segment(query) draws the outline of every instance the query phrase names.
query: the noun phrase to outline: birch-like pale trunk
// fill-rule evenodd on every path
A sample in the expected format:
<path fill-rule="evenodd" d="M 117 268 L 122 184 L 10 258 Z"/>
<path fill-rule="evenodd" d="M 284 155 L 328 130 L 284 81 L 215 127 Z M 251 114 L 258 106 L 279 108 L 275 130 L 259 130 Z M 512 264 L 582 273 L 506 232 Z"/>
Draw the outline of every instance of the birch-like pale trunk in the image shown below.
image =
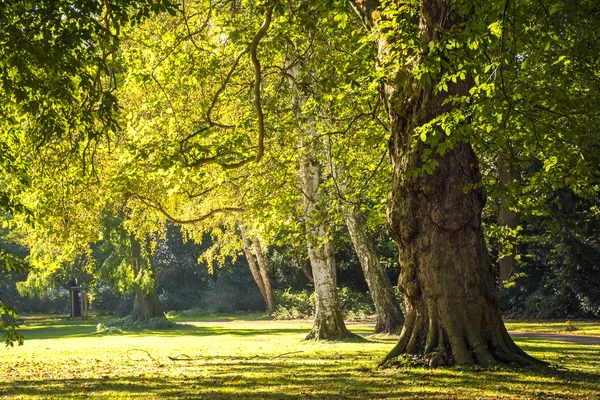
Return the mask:
<path fill-rule="evenodd" d="M 306 222 L 308 250 L 312 269 L 315 291 L 315 314 L 313 328 L 305 339 L 322 339 L 331 340 L 342 339 L 350 335 L 345 326 L 337 292 L 336 277 L 336 268 L 333 245 L 329 237 L 323 216 L 324 210 L 320 209 L 319 192 L 321 173 L 321 165 L 315 158 L 305 155 L 302 159 L 300 165 L 300 172 L 304 197 L 304 213 Z"/>
<path fill-rule="evenodd" d="M 303 114 L 302 109 L 306 102 L 307 97 L 301 88 L 295 83 L 300 74 L 298 65 L 290 69 L 291 83 L 298 93 L 293 101 L 297 119 L 300 123 L 298 128 L 300 156 L 299 165 L 304 208 L 304 213 L 308 251 L 311 264 L 315 290 L 315 312 L 313 328 L 304 340 L 339 340 L 352 336 L 344 324 L 340 301 L 337 293 L 335 256 L 328 226 L 327 210 L 322 201 L 322 166 L 317 156 L 315 145 L 318 135 L 314 118 Z"/>

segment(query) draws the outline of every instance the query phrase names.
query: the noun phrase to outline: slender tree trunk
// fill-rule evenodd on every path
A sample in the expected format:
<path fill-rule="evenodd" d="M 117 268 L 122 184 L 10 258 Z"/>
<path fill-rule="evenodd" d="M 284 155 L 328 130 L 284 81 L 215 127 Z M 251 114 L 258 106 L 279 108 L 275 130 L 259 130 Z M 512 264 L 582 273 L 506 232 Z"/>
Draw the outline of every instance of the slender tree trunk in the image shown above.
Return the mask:
<path fill-rule="evenodd" d="M 310 282 L 314 283 L 314 277 L 313 279 L 312 269 L 309 262 L 303 258 L 304 259 L 299 260 L 299 264 L 304 274 L 309 280 Z"/>
<path fill-rule="evenodd" d="M 342 209 L 345 221 L 355 250 L 358 256 L 377 314 L 375 333 L 399 334 L 405 320 L 399 303 L 393 291 L 392 286 L 384 266 L 382 265 L 374 242 L 367 229 L 365 216 L 360 210 L 360 205 L 351 203 L 344 197 Z M 349 196 L 348 189 L 347 175 L 343 166 L 339 164 L 334 167 L 338 187 L 345 196 Z M 330 157 L 330 162 L 334 162 Z"/>
<path fill-rule="evenodd" d="M 510 246 L 510 254 L 499 259 L 499 279 L 501 285 L 503 282 L 508 280 L 516 270 L 517 243 L 513 240 L 509 240 Z M 517 166 L 515 166 L 512 162 L 506 163 L 500 161 L 499 168 L 500 184 L 505 188 L 520 179 L 520 172 Z M 500 206 L 498 218 L 500 224 L 514 230 L 519 226 L 520 222 L 519 214 L 510 210 L 508 203 L 505 199 Z"/>
<path fill-rule="evenodd" d="M 251 273 L 267 305 L 269 304 L 262 275 L 257 265 L 253 254 L 251 250 L 251 243 L 245 232 L 245 229 L 241 225 L 239 226 L 243 243 L 245 253 Z M 269 313 L 273 312 L 269 307 Z"/>
<path fill-rule="evenodd" d="M 260 242 L 255 236 L 253 239 L 253 244 L 255 251 L 257 261 L 264 286 L 266 302 L 270 314 L 274 313 L 276 309 L 275 301 L 272 288 L 270 283 L 270 279 L 268 275 L 267 263 L 262 250 Z"/>
<path fill-rule="evenodd" d="M 344 207 L 345 220 L 356 252 L 359 258 L 366 281 L 374 303 L 377 314 L 377 318 L 375 330 L 376 333 L 382 333 L 395 334 L 399 333 L 405 320 L 401 310 L 399 302 L 393 292 L 392 286 L 384 267 L 380 262 L 379 256 L 372 239 L 367 232 L 365 216 L 360 212 L 356 210 L 354 206 L 348 205 Z"/>
<path fill-rule="evenodd" d="M 333 245 L 329 238 L 325 223 L 323 221 L 323 211 L 319 207 L 319 190 L 321 171 L 321 164 L 313 158 L 304 156 L 301 162 L 301 177 L 304 196 L 304 213 L 306 220 L 308 250 L 312 268 L 315 290 L 315 311 L 314 324 L 311 332 L 307 335 L 306 340 L 314 339 L 339 340 L 351 336 L 345 325 L 337 292 L 336 279 L 336 268 Z"/>
<path fill-rule="evenodd" d="M 130 237 L 130 243 L 132 254 L 132 266 L 136 283 L 134 304 L 131 318 L 136 321 L 145 321 L 159 317 L 164 317 L 164 311 L 158 295 L 156 281 L 156 275 L 151 257 L 146 250 L 146 261 L 142 255 L 142 250 L 140 242 L 132 235 Z M 147 281 L 141 285 L 140 281 Z"/>
<path fill-rule="evenodd" d="M 529 365 L 540 363 L 526 354 L 512 341 L 502 321 L 495 289 L 493 273 L 483 234 L 481 215 L 486 199 L 481 189 L 464 190 L 480 181 L 477 158 L 469 144 L 460 142 L 438 159 L 440 165 L 430 174 L 408 175 L 406 171 L 418 169 L 423 165 L 422 157 L 425 145 L 415 138 L 415 128 L 452 109 L 450 104 L 442 104 L 447 95 L 468 95 L 469 84 L 462 82 L 455 84 L 450 83 L 448 93 L 434 93 L 435 81 L 425 84 L 416 79 L 407 65 L 388 78 L 383 90 L 391 125 L 389 153 L 393 168 L 392 187 L 387 209 L 389 234 L 399 243 L 400 272 L 399 286 L 407 302 L 407 312 L 404 326 L 398 343 L 383 361 L 388 360 L 402 354 L 418 354 L 434 366 L 451 364 L 491 366 L 502 362 Z M 438 41 L 442 33 L 459 28 L 458 24 L 466 20 L 466 16 L 450 10 L 450 3 L 439 0 L 421 0 L 418 21 L 423 51 L 428 51 L 427 43 Z M 374 9 L 368 9 L 379 2 L 370 0 L 353 4 L 361 12 L 365 23 L 373 25 L 371 18 Z M 387 57 L 388 45 L 380 38 L 378 49 L 380 59 Z M 411 65 L 419 65 L 421 54 L 416 54 Z"/>
<path fill-rule="evenodd" d="M 299 125 L 298 127 L 300 156 L 299 165 L 304 208 L 307 244 L 315 290 L 315 312 L 313 328 L 304 340 L 339 340 L 354 336 L 346 328 L 337 291 L 334 249 L 328 230 L 327 213 L 321 198 L 323 188 L 321 184 L 322 176 L 322 167 L 316 155 L 317 151 L 316 147 L 318 134 L 314 117 L 303 114 L 302 109 L 306 103 L 307 96 L 296 81 L 300 76 L 300 71 L 297 63 L 290 71 L 290 82 L 296 93 L 293 104 Z"/>

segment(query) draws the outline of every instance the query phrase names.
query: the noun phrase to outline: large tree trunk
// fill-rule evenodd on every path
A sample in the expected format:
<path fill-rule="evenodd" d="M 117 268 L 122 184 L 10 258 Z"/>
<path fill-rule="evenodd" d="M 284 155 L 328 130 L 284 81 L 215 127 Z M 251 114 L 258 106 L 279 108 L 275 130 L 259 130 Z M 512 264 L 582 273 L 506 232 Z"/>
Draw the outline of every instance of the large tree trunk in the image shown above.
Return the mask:
<path fill-rule="evenodd" d="M 415 175 L 405 173 L 422 167 L 424 144 L 415 137 L 415 128 L 452 109 L 442 103 L 448 94 L 468 94 L 469 85 L 463 82 L 449 85 L 448 93 L 434 93 L 435 79 L 427 84 L 420 82 L 406 63 L 385 82 L 384 93 L 391 124 L 389 153 L 393 168 L 392 191 L 388 200 L 388 229 L 391 236 L 398 242 L 401 271 L 399 285 L 407 303 L 405 322 L 398 344 L 386 357 L 384 361 L 402 354 L 420 354 L 432 365 L 460 364 L 489 366 L 502 362 L 529 365 L 539 363 L 515 345 L 505 328 L 500 314 L 498 298 L 495 293 L 494 279 L 481 224 L 481 215 L 485 202 L 484 193 L 479 189 L 464 190 L 480 181 L 477 159 L 469 143 L 460 142 L 438 159 L 439 165 L 431 174 L 421 173 Z M 439 0 L 421 0 L 418 23 L 423 51 L 427 51 L 429 42 L 438 42 L 441 36 L 468 19 L 454 11 L 452 17 L 449 3 Z M 373 24 L 371 18 L 375 1 L 355 2 L 367 24 Z M 379 59 L 386 57 L 389 47 L 381 39 L 378 44 Z M 416 53 L 410 65 L 415 67 L 420 63 L 423 53 Z"/>
<path fill-rule="evenodd" d="M 133 309 L 131 316 L 132 320 L 137 321 L 145 321 L 159 317 L 164 317 L 164 311 L 158 295 L 156 281 L 156 275 L 149 251 L 146 248 L 146 261 L 142 255 L 142 250 L 140 242 L 132 235 L 130 237 L 130 243 L 132 255 L 132 266 L 134 274 L 135 286 L 135 297 Z"/>
<path fill-rule="evenodd" d="M 379 256 L 372 239 L 367 232 L 365 216 L 360 212 L 356 210 L 354 206 L 348 205 L 344 207 L 345 220 L 356 252 L 359 258 L 365 278 L 375 306 L 377 316 L 375 332 L 393 334 L 399 333 L 404 323 L 404 318 L 398 301 L 393 292 L 392 286 L 384 266 L 380 262 Z"/>
<path fill-rule="evenodd" d="M 260 242 L 257 237 L 253 237 L 253 243 L 261 277 L 263 282 L 265 294 L 265 298 L 269 312 L 270 314 L 274 313 L 276 309 L 274 296 L 272 288 L 270 283 L 270 279 L 268 275 L 267 263 L 262 250 Z"/>

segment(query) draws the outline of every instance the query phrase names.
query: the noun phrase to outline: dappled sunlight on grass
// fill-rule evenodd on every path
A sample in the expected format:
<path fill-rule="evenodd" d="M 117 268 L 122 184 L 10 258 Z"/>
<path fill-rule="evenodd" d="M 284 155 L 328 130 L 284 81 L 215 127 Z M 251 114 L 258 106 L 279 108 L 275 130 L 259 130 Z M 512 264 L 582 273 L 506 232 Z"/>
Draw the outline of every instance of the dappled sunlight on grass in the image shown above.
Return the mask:
<path fill-rule="evenodd" d="M 595 399 L 600 391 L 600 346 L 585 346 L 569 343 L 524 339 L 517 341 L 526 351 L 561 367 L 523 370 L 504 368 L 485 370 L 459 367 L 440 369 L 417 367 L 405 367 L 394 369 L 374 369 L 375 364 L 393 345 L 398 337 L 371 334 L 372 327 L 364 325 L 351 325 L 350 330 L 366 338 L 365 342 L 302 342 L 311 326 L 311 322 L 239 321 L 185 324 L 169 331 L 100 334 L 95 332 L 96 321 L 58 321 L 53 324 L 26 326 L 24 332 L 28 338 L 24 347 L 8 348 L 0 354 L 4 373 L 0 380 L 0 398 L 120 398 L 303 399 L 308 398 L 331 399 L 414 398 L 436 399 L 507 398 L 560 398 Z"/>

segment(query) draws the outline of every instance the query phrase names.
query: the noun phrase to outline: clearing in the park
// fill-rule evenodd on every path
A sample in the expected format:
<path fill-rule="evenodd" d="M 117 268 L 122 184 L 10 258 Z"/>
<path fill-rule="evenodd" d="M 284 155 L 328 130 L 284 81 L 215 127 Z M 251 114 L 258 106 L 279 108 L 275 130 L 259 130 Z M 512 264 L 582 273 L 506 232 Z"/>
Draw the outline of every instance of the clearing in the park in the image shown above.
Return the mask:
<path fill-rule="evenodd" d="M 30 321 L 24 325 L 25 346 L 6 349 L 0 355 L 3 373 L 0 382 L 0 399 L 52 399 L 75 398 L 122 399 L 188 399 L 192 398 L 223 399 L 377 399 L 410 398 L 433 399 L 597 399 L 600 392 L 600 346 L 518 337 L 515 342 L 531 355 L 551 363 L 553 368 L 513 369 L 507 367 L 486 369 L 475 367 L 432 368 L 412 365 L 410 360 L 394 368 L 375 369 L 377 360 L 386 355 L 398 337 L 372 334 L 373 326 L 364 324 L 349 324 L 349 329 L 362 337 L 364 341 L 338 342 L 301 341 L 311 326 L 311 321 L 276 321 L 236 317 L 196 318 L 192 321 L 181 321 L 175 329 L 163 331 L 97 332 L 98 319 L 85 321 L 45 320 Z M 508 324 L 509 329 L 517 328 L 522 331 L 563 333 L 565 322 L 550 324 L 528 323 Z M 578 324 L 577 334 L 595 334 L 600 328 L 597 323 Z"/>

